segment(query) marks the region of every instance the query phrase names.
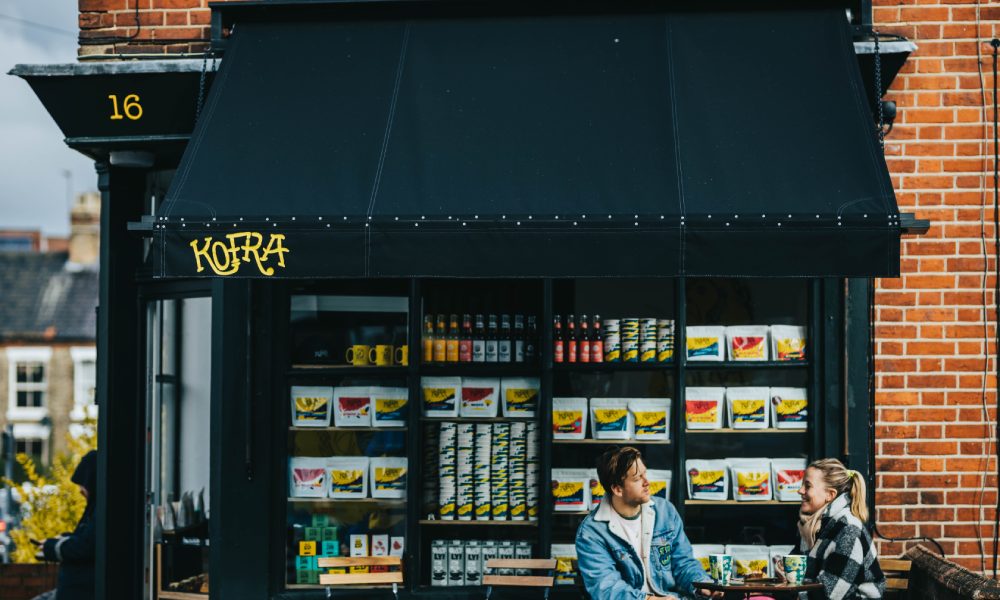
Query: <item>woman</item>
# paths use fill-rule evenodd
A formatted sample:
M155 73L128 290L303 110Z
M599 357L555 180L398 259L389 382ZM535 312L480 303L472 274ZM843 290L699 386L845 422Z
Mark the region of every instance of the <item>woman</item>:
M885 578L879 566L872 540L864 525L868 517L866 502L866 487L863 477L856 471L846 469L840 461L835 459L816 460L807 467L799 494L802 499L800 510L799 530L801 538L800 550L809 556L806 576L823 584L827 597L833 600L865 598L882 598L885 588Z
M95 596L95 543L94 512L96 505L96 451L91 451L82 458L71 479L73 483L77 484L87 501L85 510L74 532L47 540L41 545L45 560L59 562L60 566L56 591L56 600L93 600Z

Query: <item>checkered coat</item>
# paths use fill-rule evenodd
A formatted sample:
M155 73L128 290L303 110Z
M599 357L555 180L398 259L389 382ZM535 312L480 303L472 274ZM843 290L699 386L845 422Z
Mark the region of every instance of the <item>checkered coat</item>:
M842 493L824 509L826 513L822 518L816 542L811 549L801 544L801 551L808 553L809 558L806 576L824 584L826 596L832 600L853 600L861 598L882 598L885 590L885 577L878 564L876 551L870 535L862 523L850 510L850 496Z

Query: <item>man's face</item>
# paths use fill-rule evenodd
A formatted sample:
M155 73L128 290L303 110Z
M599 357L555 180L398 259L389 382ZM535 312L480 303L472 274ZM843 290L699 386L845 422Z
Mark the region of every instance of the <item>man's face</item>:
M646 467L641 459L637 459L627 474L621 486L613 486L612 491L615 495L620 497L623 502L631 506L637 506L649 502L650 498L650 494L649 483L646 476Z

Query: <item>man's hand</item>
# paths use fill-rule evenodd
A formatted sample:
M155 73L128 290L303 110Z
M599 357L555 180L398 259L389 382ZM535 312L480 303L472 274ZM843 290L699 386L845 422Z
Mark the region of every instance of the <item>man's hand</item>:
M697 594L701 596L705 596L714 599L721 599L724 597L724 593L720 591L711 591L707 589L702 588L702 589L697 590Z

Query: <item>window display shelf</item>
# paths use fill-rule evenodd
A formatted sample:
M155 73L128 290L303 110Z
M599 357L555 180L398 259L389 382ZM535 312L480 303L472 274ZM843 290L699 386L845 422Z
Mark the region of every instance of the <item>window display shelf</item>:
M647 371L660 371L673 370L674 366L674 361L667 361L665 362L617 362L583 363L579 362L571 363L559 363L553 364L553 371L560 372L572 372L576 374L591 372L599 373L614 372Z
M714 506L746 506L750 507L757 506L798 506L800 503L796 501L780 501L776 500L758 501L717 500L693 500L689 499L685 501L685 505Z
M288 497L288 503L305 504L373 504L397 507L405 507L407 501L400 499L362 498L351 499L317 498L304 498Z
M689 370L719 370L772 369L805 368L809 366L809 360L803 360L799 361L687 361L684 367Z
M352 376L357 377L368 376L402 378L407 375L408 367L402 366L341 366L296 364L286 373L291 376Z
M746 429L721 428L719 429L687 429L685 433L689 434L775 434L780 433L803 434L808 433L808 429L786 429L782 428Z
M536 363L430 363L419 365L421 375L444 376L479 376L483 377L498 376L536 376L541 367Z
M408 427L391 427L387 426L379 427L338 427L334 426L326 427L315 427L291 426L288 428L290 432L379 432L404 432L408 430Z
M472 423L492 423L523 422L531 422L536 420L535 417L443 417L429 417L423 416L419 418L423 422L435 423L433 422Z
M533 521L527 520L522 521L502 520L474 520L470 521L450 520L420 520L419 524L423 526L451 526L455 525L466 526L474 525L485 526L529 526L534 527L538 526L538 520Z
M635 440L637 439L623 440L585 439L578 440L574 439L556 439L551 442L557 445L567 444L572 445L584 444L601 445L631 445L635 444L664 445L668 445L672 444L672 440Z

